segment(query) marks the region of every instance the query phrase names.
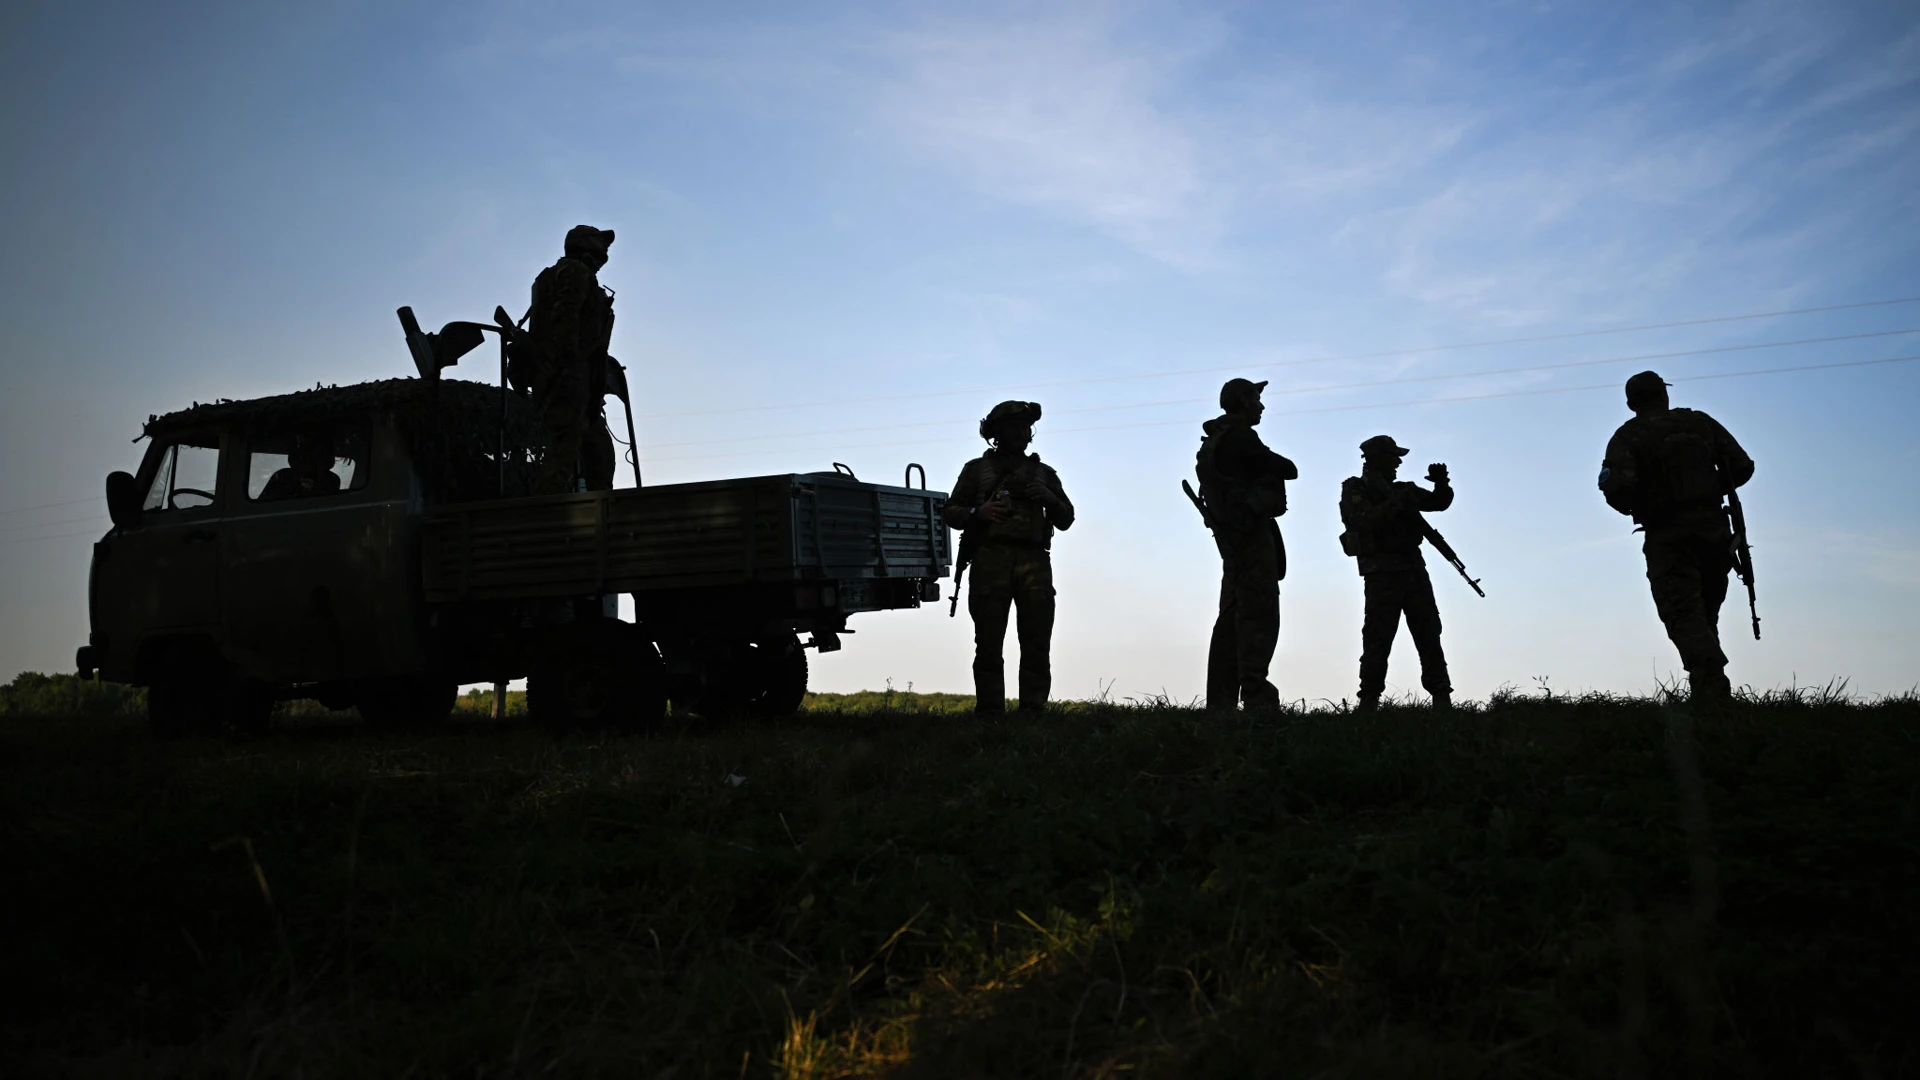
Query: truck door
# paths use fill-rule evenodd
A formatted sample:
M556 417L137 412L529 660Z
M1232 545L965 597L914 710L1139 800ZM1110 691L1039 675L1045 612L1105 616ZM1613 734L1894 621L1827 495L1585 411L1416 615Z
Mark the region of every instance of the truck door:
M388 507L371 481L371 421L364 417L255 427L245 438L244 487L235 492L222 545L227 619L235 662L250 676L278 684L337 681L381 674L386 664L386 628L369 601L368 592L384 584L369 562L387 549L386 522Z
M224 517L220 482L221 433L209 431L165 437L150 451L142 473L146 491L138 523L111 540L111 554L99 567L101 595L113 597L117 611L108 622L131 632L141 643L157 637L202 638L215 646L219 642L220 586L219 542Z

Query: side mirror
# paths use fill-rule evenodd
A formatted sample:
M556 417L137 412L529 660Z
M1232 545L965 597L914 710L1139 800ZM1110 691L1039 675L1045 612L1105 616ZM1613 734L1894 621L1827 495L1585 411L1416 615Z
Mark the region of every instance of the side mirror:
M141 513L140 498L135 479L131 474L123 471L116 471L107 475L105 487L106 499L110 518L116 527L128 527L137 521Z

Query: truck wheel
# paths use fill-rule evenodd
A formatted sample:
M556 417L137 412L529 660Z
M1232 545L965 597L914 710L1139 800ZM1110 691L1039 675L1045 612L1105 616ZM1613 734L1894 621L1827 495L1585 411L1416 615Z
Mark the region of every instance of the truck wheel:
M270 725L274 699L269 687L261 683L246 681L230 681L220 688L218 698L220 704L219 727L229 731L246 734L256 734L266 731Z
M806 655L796 635L790 633L759 641L738 642L707 664L705 688L700 699L699 711L711 719L745 716L772 718L791 716L799 710L806 692L808 671Z
M420 676L377 683L369 686L356 696L355 706L367 721L380 726L403 727L435 726L445 722L453 710L459 689L454 683L429 676Z
M216 702L208 687L194 681L181 679L153 682L147 689L147 709L150 730L156 735L168 738L176 737L211 726L212 715Z
M754 714L764 717L790 717L800 710L806 693L809 673L806 654L796 635L787 635L783 638L757 644L758 692L751 705Z
M584 728L634 732L650 729L663 719L665 711L664 669L656 649L634 625L613 620L599 620L581 625L528 680L528 710L542 723L557 731Z

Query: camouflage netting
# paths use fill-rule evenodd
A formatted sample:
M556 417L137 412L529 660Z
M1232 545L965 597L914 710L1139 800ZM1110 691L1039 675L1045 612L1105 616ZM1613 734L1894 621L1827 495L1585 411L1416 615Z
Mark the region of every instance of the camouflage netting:
M491 498L500 493L500 474L495 461L502 415L500 387L470 381L443 379L431 384L413 377L315 389L243 401L221 400L150 418L144 432L152 437L203 425L244 423L262 428L286 428L386 413L394 415L430 498L441 502ZM537 416L524 394L507 394L507 495L522 495L529 490L531 463L543 441Z

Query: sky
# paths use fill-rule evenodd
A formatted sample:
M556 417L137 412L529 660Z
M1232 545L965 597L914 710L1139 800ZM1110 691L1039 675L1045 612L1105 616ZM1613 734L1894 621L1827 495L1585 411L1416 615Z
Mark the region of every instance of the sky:
M981 447L974 424L1002 398L1043 403L1034 449L1060 472L1080 519L1056 540L1055 696L1191 700L1201 695L1220 567L1209 536L1179 489L1224 379L1270 379L1263 437L1300 466L1283 525L1290 559L1274 678L1286 700L1351 699L1357 675L1362 582L1338 545L1337 495L1365 437L1386 432L1411 449L1409 475L1447 461L1459 498L1433 520L1485 585L1485 600L1430 557L1457 694L1651 690L1681 673L1654 612L1631 523L1603 503L1594 482L1630 373L1653 367L1673 382L1672 400L1721 419L1759 463L1745 494L1766 639L1752 641L1738 587L1721 620L1734 683L1764 689L1842 680L1858 694L1900 693L1920 683L1920 104L1920 10L1909 3L502 3L113 4L19 0L0 9L0 326L0 672L68 670L85 635L89 543L104 531L103 476L138 462L143 419L190 404L410 373L393 309L410 303L428 325L526 306L528 285L576 223L618 230L603 282L618 292L613 352L630 366L648 484L820 470L837 461L886 483L919 461L942 488ZM971 628L939 606L855 617L844 651L814 658L813 689L970 690ZM1418 690L1417 662L1403 633L1388 688Z

